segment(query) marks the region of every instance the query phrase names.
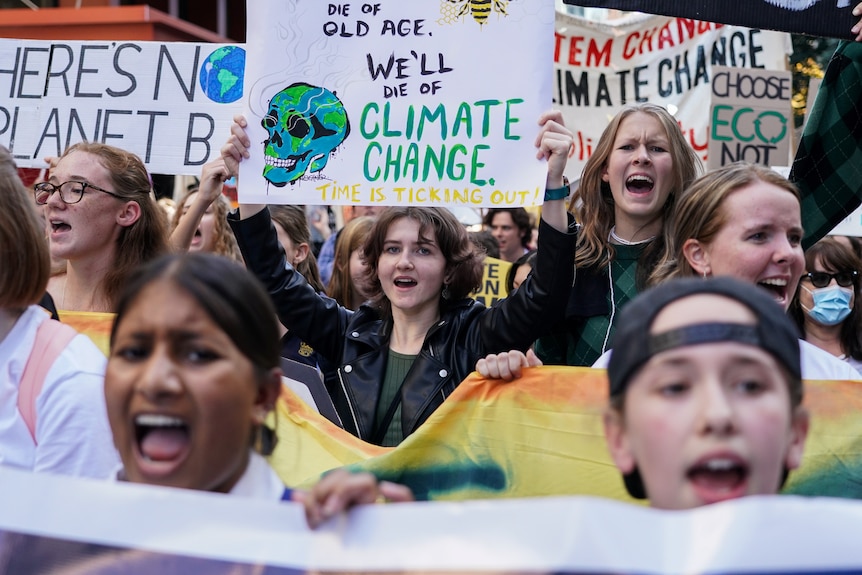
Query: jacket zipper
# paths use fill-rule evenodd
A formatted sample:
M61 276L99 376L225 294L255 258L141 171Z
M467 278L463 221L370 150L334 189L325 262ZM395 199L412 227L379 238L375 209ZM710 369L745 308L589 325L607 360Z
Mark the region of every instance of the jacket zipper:
M337 371L339 381L350 411L354 424L356 431L357 437L361 437L361 431L359 427L357 418L352 402L348 393L342 375L342 371L339 367Z

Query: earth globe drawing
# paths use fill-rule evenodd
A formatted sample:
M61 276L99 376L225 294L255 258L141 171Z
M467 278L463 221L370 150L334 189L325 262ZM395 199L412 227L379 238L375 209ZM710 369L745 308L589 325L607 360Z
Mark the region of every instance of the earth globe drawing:
M225 46L215 50L206 58L201 67L199 78L201 87L208 98L217 103L231 103L241 99L243 92L243 80L246 54L243 48L236 46Z

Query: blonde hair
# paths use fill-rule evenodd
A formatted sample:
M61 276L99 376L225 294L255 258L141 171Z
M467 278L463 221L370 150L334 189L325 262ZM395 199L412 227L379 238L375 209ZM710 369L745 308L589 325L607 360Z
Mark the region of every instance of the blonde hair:
M570 202L569 209L576 217L582 226L576 251L576 265L585 267L596 266L606 267L614 256L614 248L607 240L615 219L613 197L609 185L601 179L623 120L637 113L647 114L658 120L663 127L669 141L669 150L672 160L673 180L668 197L662 209L662 218L666 221L673 208L676 198L697 176L701 169L701 161L686 140L677 122L666 109L655 104L645 103L625 107L614 117L604 131L593 153L585 165L579 185Z
M683 254L683 247L687 240L694 239L703 244L709 244L726 224L728 215L721 209L727 197L737 190L759 181L787 190L799 201L800 195L796 186L784 177L768 167L742 162L737 162L711 171L697 179L678 199L672 216L665 223L665 252L648 280L648 285L655 285L674 278L697 275Z
M231 208L230 202L222 193L212 203L214 210L214 233L215 243L211 252L226 257L238 262L243 261L234 235L227 222L227 215ZM171 223L171 229L174 230L183 216L184 207L191 196L200 190L192 187L176 204Z

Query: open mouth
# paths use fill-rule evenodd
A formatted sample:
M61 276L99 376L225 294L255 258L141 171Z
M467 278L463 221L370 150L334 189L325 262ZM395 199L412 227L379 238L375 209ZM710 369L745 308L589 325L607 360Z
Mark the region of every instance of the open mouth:
M64 232L69 230L72 228L68 224L62 221L55 220L50 222L50 227L52 232Z
M626 187L629 192L640 194L647 193L653 190L654 186L654 180L648 176L640 174L629 176L626 182Z
M757 285L772 294L775 301L782 303L786 301L787 285L787 280L776 278L769 278L757 282Z
M190 442L190 435L187 423L176 417L157 414L143 414L134 418L135 437L137 442L138 450L145 461L150 462L169 462L179 460L186 451Z
M401 287L405 288L410 287L417 285L416 279L408 278L397 278L393 281L396 287Z
M748 467L741 459L718 457L705 460L696 464L688 470L687 475L697 493L705 503L710 503L743 496L749 471Z

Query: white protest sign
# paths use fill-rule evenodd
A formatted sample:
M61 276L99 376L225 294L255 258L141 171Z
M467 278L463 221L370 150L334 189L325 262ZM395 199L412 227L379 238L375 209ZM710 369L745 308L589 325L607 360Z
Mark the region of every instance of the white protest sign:
M248 60L246 68L246 112L252 157L241 164L239 194L240 202L452 206L536 205L542 202L546 168L536 157L537 118L550 107L551 67L554 9L546 0L495 0L485 3L467 1L382 0L374 2L302 2L295 0L254 0L248 2Z
M241 109L245 52L241 46L197 43L165 43L153 42L0 40L0 144L9 147L20 167L44 167L43 157L60 155L67 146L83 140L104 142L130 151L141 157L151 172L174 174L200 174L200 165L217 156L229 132L231 117Z
M783 166L789 165L793 123L791 107L792 89L790 71L780 71L730 68L717 66L713 68L708 168L713 169L738 161L761 164Z
M24 472L0 466L0 564L13 573L44 573L59 565L74 565L76 573L173 574L263 572L264 565L281 574L280 567L293 573L342 572L614 573L745 573L858 572L862 565L857 533L862 517L862 503L848 499L783 496L753 496L686 511L661 511L605 499L584 497L551 497L453 502L364 505L313 530L307 529L301 505L211 493ZM76 554L75 542L83 543Z
M625 105L648 101L668 108L678 120L687 140L703 159L707 157L710 90L713 66L720 65L738 68L784 69L789 46L788 34L704 22L683 18L631 14L619 20L596 22L558 13L554 53L554 105L563 112L568 127L575 132L575 149L566 171L570 180L578 179L610 119Z

